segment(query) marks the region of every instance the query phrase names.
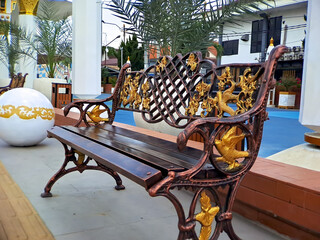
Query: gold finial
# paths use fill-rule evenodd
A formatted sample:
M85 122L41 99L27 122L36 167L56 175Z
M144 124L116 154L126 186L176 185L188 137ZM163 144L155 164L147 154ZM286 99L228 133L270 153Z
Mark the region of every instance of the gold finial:
M39 2L39 0L20 0L19 2L20 10L20 14L31 15L32 15L36 16Z
M272 36L270 40L270 45L268 46L274 46L274 40Z
M129 55L127 61L130 61L130 58Z

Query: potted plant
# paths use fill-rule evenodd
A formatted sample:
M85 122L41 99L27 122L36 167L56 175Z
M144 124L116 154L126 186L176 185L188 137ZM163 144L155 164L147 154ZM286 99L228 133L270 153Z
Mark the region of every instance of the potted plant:
M107 80L109 76L109 72L107 68L103 67L101 69L101 91L105 93L111 93L112 84L107 82Z
M277 100L278 98L278 107L281 108L295 108L296 106L296 98L297 93L300 93L301 85L301 79L297 78L293 76L283 76L280 81L277 82L276 91L276 95L278 95Z
M24 57L24 56L30 54L26 51L21 50L21 38L25 37L26 35L25 31L21 28L15 24L11 22L3 20L0 20L0 60L8 69L10 79L11 78L16 74L15 70L19 60Z
M36 52L36 56L38 59L38 61L45 63L47 66L46 71L49 78L54 78L56 69L59 63L67 61L69 62L72 58L72 25L70 20L67 16L60 18L53 2L46 0L44 0L40 7L41 7L41 14L37 16L36 21L36 32L33 36L29 36L24 39L27 42L29 50Z

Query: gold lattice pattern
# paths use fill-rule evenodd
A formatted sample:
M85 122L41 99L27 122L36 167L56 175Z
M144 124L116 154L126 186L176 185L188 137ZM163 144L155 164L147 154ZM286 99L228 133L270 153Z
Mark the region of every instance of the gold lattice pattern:
M51 120L53 119L55 115L53 109L40 107L34 107L20 106L6 105L2 105L4 106L0 106L0 117L6 118L10 118L12 116L16 114L19 118L26 120L35 119L38 117L42 118L44 120Z
M200 233L199 240L208 240L210 237L212 229L212 223L216 215L219 211L220 210L219 206L212 207L210 200L205 191L202 191L201 194L200 202L201 206L201 212L196 215L196 220L202 225Z
M196 86L196 93L192 96L190 100L189 105L186 110L186 115L195 115L197 112L201 103L202 112L201 113L201 117L205 117L209 115L214 109L218 109L218 117L222 117L225 112L232 116L248 111L253 106L254 100L252 97L254 92L256 89L257 80L260 72L260 68L254 76L250 73L252 73L251 68L247 68L242 76L239 77L240 81L237 83L233 80L234 78L230 72L230 68L226 67L222 75L217 77L218 81L218 91L215 97L213 98L209 95L211 87L211 84L206 84L202 82ZM235 110L231 108L228 104L236 102L237 109ZM236 87L241 88L241 92L238 95L234 94Z

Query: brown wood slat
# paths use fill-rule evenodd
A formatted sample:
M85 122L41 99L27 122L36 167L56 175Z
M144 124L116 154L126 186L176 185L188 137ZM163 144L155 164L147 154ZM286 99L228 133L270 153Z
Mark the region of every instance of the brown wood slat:
M203 151L201 151L197 149L189 147L185 147L185 149L181 152L177 149L177 144L170 141L168 141L151 136L123 128L107 124L99 126L99 127L105 130L134 139L141 141L165 150L174 153L176 153L181 156L184 156L185 161L188 161L193 165L198 161L194 159L199 159Z
M158 170L123 154L95 142L70 131L57 126L52 129L48 131L48 136L53 137L60 141L90 157L101 163L106 166L124 175L133 181L139 184L147 189L155 183L162 179L162 173Z
M71 130L87 137L92 140L96 141L108 147L114 148L116 151L120 151L128 156L137 158L142 161L159 169L166 175L167 172L172 170L176 171L180 171L188 169L194 166L196 163L195 159L189 157L177 151L173 152L166 149L160 148L156 145L152 145L148 142L142 141L137 140L117 133L94 127L84 128L77 128L68 126L64 128ZM171 145L176 145L171 142L170 141ZM117 129L119 127L114 127Z

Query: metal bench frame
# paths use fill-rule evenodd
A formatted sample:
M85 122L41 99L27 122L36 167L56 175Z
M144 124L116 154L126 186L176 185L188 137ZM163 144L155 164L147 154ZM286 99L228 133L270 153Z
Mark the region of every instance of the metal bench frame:
M232 64L216 67L212 61L201 59L201 53L189 53L184 56L178 54L173 58L167 56L161 57L155 65L142 72L127 72L130 64L125 64L120 72L115 91L111 97L101 100L81 100L68 105L65 109L66 116L72 107L80 110L80 117L75 127L55 127L47 133L49 137L54 137L62 143L65 149L65 160L60 170L51 178L46 186L42 197L50 197L53 184L64 175L74 171L82 172L91 169L103 171L111 175L116 180L116 190L124 189L119 173L129 178L146 189L151 197L164 196L174 204L178 217L179 239L217 239L222 231L226 232L231 239L240 239L234 231L231 223L232 217L232 208L237 190L245 174L249 171L257 157L262 137L263 123L268 118L266 110L269 90L275 85L274 72L278 60L287 49L283 46L277 46L271 53L267 62L259 64ZM117 127L112 125L117 110L126 110L140 112L143 119L149 123L164 121L171 126L183 129L177 138L176 146L170 143ZM174 188L191 190L194 195L187 217L179 199L170 191ZM202 136L204 143L202 151L186 147L188 140L196 132ZM201 224L200 234L195 231L196 223ZM201 212L195 213L196 206L200 202ZM69 162L73 163L74 167L66 168ZM108 101L112 101L112 108L107 105ZM83 122L87 127L83 128L79 127ZM101 113L106 113L108 117L102 117ZM167 167L167 161L173 165Z
M26 76L29 74L25 74L23 77L22 73L18 73L17 75L13 75L11 79L9 84L7 86L1 87L0 88L0 95L1 95L7 91L11 89L22 87L23 87L26 79Z

